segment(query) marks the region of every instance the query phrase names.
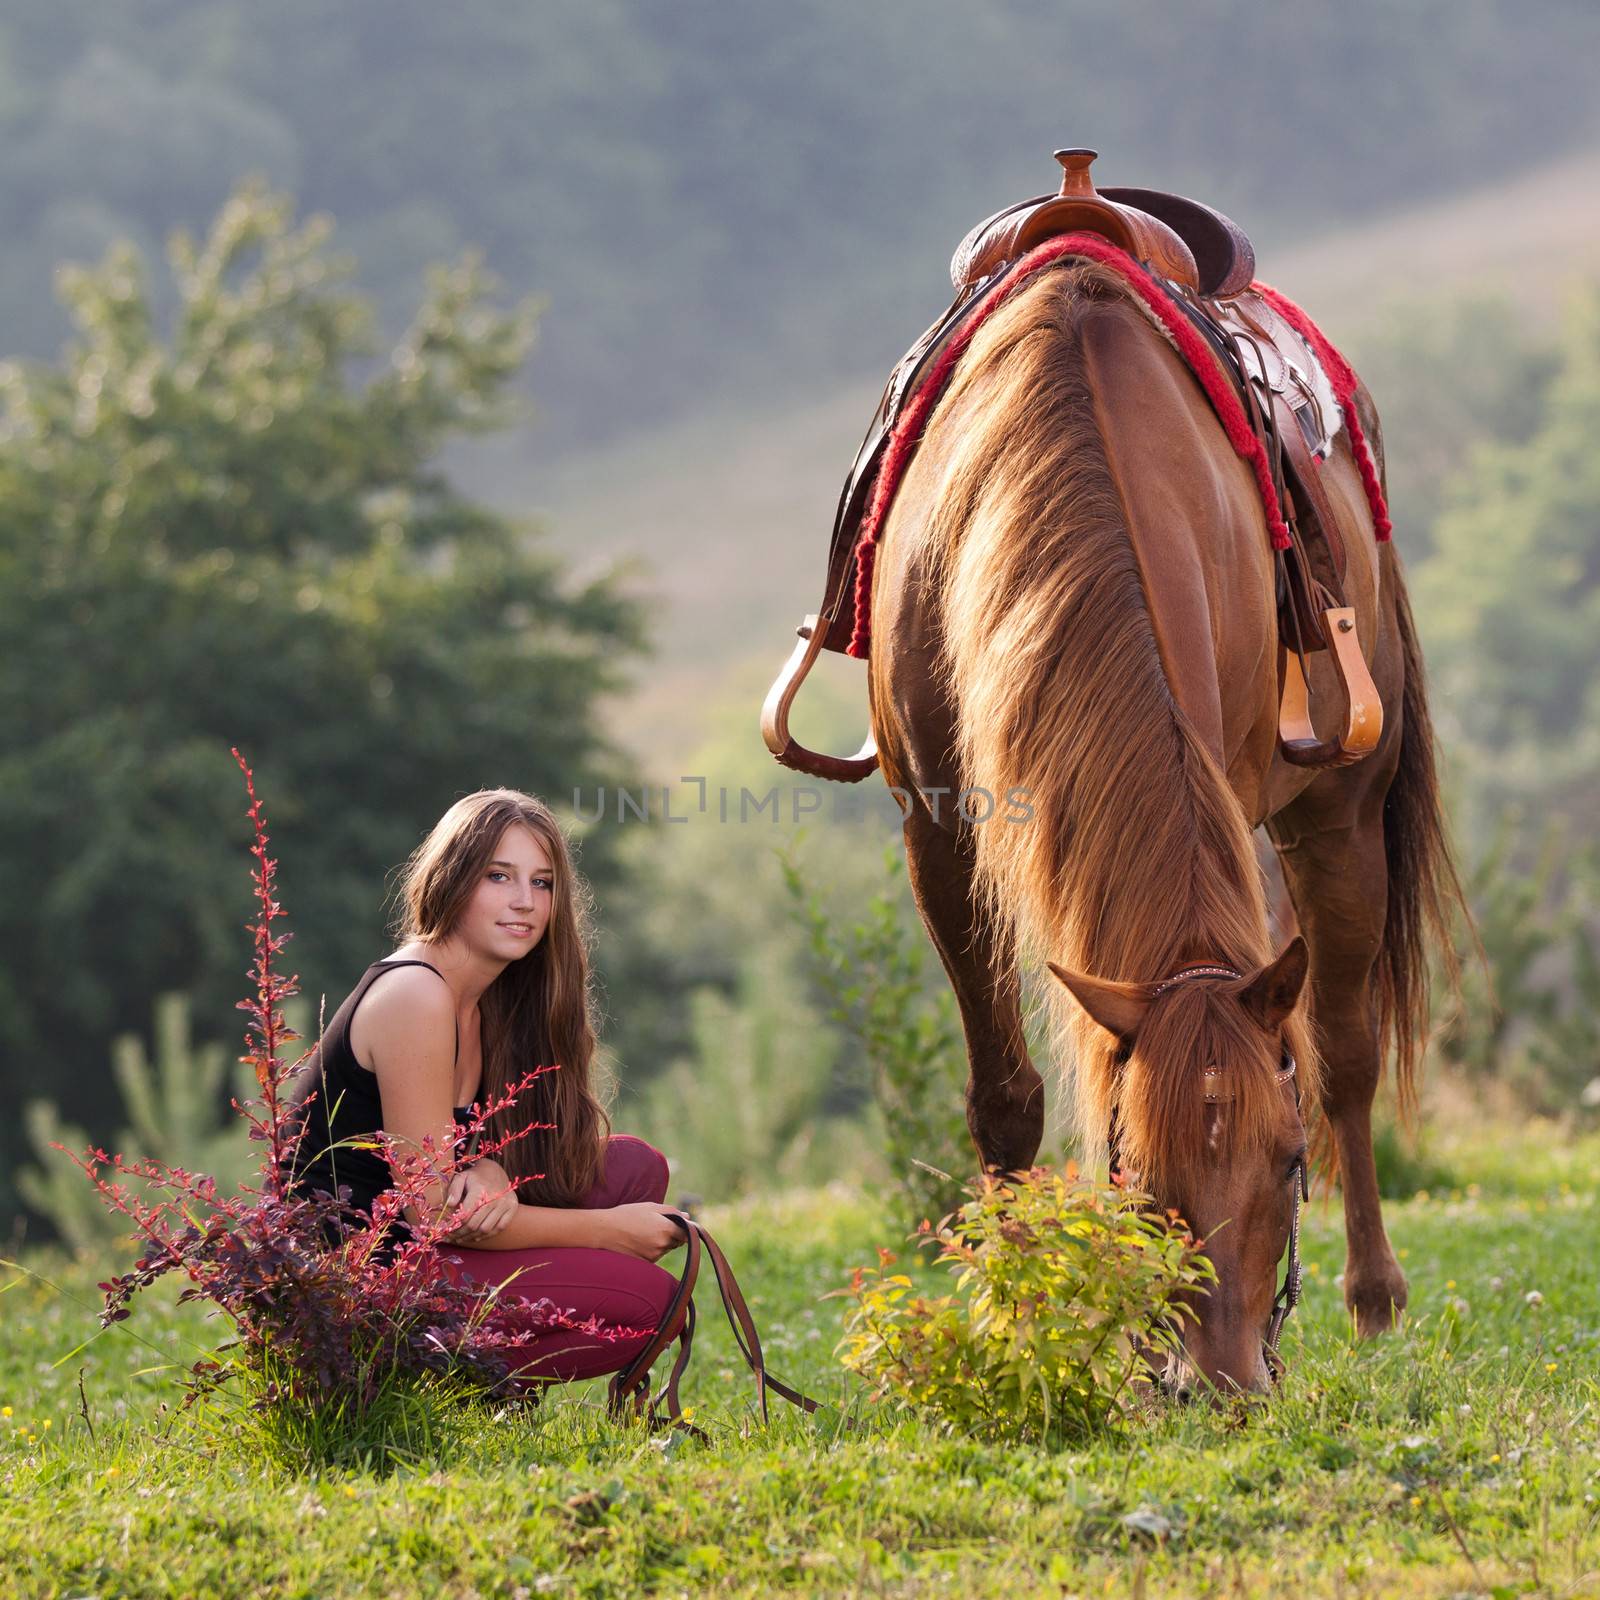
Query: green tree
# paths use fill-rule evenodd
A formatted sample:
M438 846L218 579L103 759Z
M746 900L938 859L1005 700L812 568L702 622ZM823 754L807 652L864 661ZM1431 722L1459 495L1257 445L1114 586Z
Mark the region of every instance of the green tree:
M708 984L694 990L688 999L693 1033L689 1052L651 1079L630 1105L632 1120L621 1124L650 1138L675 1162L674 1193L689 1192L719 1201L741 1193L851 1175L859 1179L875 1157L871 1127L856 1105L845 1115L830 1115L827 1106L834 1075L835 1045L809 1005L804 985L776 946L753 951L741 967L733 997Z
M1347 352L1376 399L1381 414L1385 441L1389 506L1403 556L1417 563L1431 552L1433 526L1468 456L1486 444L1525 444L1537 428L1558 355L1554 344L1530 327L1526 310L1502 294L1478 292L1451 298L1407 296L1384 306L1351 338Z
M120 1035L113 1043L112 1072L128 1122L111 1146L131 1161L146 1157L215 1177L220 1191L228 1192L256 1179L266 1146L250 1141L248 1122L228 1104L229 1096L244 1104L260 1093L250 1064L219 1042L192 1045L189 998L179 991L158 996L153 1009L154 1061L139 1034ZM108 1209L68 1154L81 1154L90 1141L82 1129L63 1122L54 1101L42 1098L28 1102L23 1117L38 1165L21 1169L17 1178L22 1197L69 1245L84 1251L130 1235L125 1219ZM312 1025L303 995L284 1004L285 1019L301 1041L311 1040Z
M1574 299L1562 329L1559 368L1547 386L1536 427L1525 441L1482 446L1457 484L1435 530L1434 553L1417 571L1416 596L1423 622L1441 730L1464 784L1469 833L1486 844L1507 804L1520 800L1534 818L1543 810L1573 819L1581 837L1595 833L1600 776L1600 456L1593 443L1600 426L1600 288Z
M180 987L194 995L197 1028L224 1037L246 966L247 831L231 744L242 747L276 800L276 842L298 934L287 958L310 1001L335 1003L383 947L383 878L453 798L483 785L509 784L557 796L610 775L596 709L641 641L641 616L608 578L574 586L521 526L458 493L436 463L447 443L502 426L514 412L507 393L532 336L533 308L499 309L476 261L434 271L412 324L389 349L376 351L370 305L340 285L350 268L326 252L327 219L293 226L288 203L249 186L229 201L202 242L176 233L169 250L177 309L163 337L138 253L119 246L97 267L60 274L76 335L61 364L8 363L0 374L0 621L8 648L0 705L8 737L0 779L0 1087L16 1101L45 1091L98 1135L108 1130L107 1040L142 1021L149 995ZM0 1133L0 1155L16 1155L17 1130Z
M886 1197L899 1208L907 1225L936 1219L959 1202L958 1182L978 1161L963 1117L961 1088L966 1059L955 999L916 919L906 884L901 846L891 843L883 852L884 883L859 914L838 918L823 896L809 888L801 863L792 852L782 863L792 914L807 934L812 976L826 1000L828 1018L842 1029L859 1055L882 1123Z

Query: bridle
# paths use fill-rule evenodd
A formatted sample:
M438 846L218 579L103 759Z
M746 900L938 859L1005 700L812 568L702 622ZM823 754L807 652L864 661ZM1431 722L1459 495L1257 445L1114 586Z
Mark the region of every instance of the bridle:
M1309 1175L1303 1154L1290 1174L1292 1209L1285 1275L1276 1292L1263 1344L1268 1369L1275 1383L1280 1377L1284 1364L1277 1348L1284 1324L1300 1300L1302 1284L1299 1244L1301 1205L1309 1200ZM1180 983L1205 978L1239 980L1243 974L1222 964L1200 963L1181 969L1152 987L1152 999ZM1112 1181L1137 1181L1138 1175L1124 1168L1120 1153L1117 1099L1112 1097L1108 1142ZM1206 1067L1204 1097L1209 1103L1230 1100L1234 1095L1224 1087L1225 1071L1219 1067ZM1293 1082L1297 1114L1301 1105L1301 1093L1293 1055L1286 1053L1285 1064L1275 1076L1275 1084Z

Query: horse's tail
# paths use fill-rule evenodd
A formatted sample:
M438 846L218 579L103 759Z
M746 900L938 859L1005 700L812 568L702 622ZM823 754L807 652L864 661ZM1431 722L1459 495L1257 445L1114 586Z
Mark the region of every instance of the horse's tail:
M1458 983L1459 967L1453 936L1455 915L1467 916L1466 902L1446 832L1435 760L1434 736L1421 653L1407 593L1391 546L1388 554L1405 669L1399 762L1385 800L1384 835L1388 887L1385 926L1377 967L1380 1038L1394 1051L1396 1093L1403 1116L1415 1114L1416 1070L1427 1039L1430 1010L1429 941L1439 949L1451 988Z

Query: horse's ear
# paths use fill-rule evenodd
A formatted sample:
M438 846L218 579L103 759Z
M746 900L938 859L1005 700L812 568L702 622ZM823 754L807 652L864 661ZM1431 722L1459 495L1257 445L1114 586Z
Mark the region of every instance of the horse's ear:
M1240 997L1247 1010L1267 1029L1279 1028L1295 1008L1307 975L1309 956L1305 939L1297 934L1274 961L1251 976Z
M1131 1043L1150 1006L1152 996L1149 984L1115 982L1073 973L1047 961L1050 971L1069 991L1089 1016L1121 1044Z

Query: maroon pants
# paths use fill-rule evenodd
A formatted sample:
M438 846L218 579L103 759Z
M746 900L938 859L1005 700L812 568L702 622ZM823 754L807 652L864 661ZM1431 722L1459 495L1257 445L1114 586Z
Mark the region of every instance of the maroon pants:
M580 1247L492 1250L448 1246L443 1257L452 1275L492 1287L517 1274L501 1293L505 1326L516 1326L516 1303L548 1299L575 1321L597 1320L603 1331L595 1333L562 1328L544 1330L520 1339L507 1353L522 1381L563 1381L595 1377L622 1369L642 1347L663 1319L678 1279L660 1266L622 1252ZM579 1203L585 1209L603 1209L629 1203L666 1201L669 1173L665 1156L644 1140L628 1135L612 1135L607 1144L601 1180Z

